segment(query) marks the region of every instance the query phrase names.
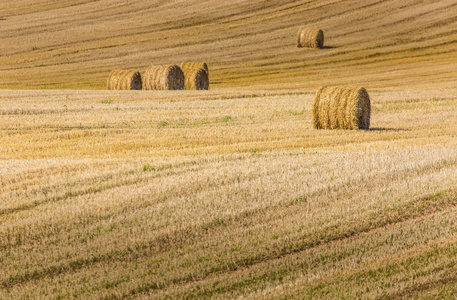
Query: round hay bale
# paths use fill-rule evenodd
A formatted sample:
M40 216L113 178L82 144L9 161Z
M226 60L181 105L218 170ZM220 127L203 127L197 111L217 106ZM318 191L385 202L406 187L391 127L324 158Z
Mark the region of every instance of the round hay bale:
M209 73L207 64L204 62L183 62L180 66L184 73L185 77L185 90L208 90L209 86Z
M298 31L297 38L297 47L302 48L300 47L319 48L323 48L324 42L324 35L322 30L314 28L302 28Z
M154 65L147 68L147 69L144 75L144 82L143 89L148 90L184 90L184 80L185 82L184 74L180 67L176 65Z
M209 82L208 73L205 69L201 68L195 69L190 68L188 69L183 69L184 74L185 78L185 89L188 90L208 90L209 86Z
M371 104L369 96L365 88L361 87L322 87L318 89L314 99L312 111L313 117L313 125L315 129L369 129L370 124Z
M139 71L125 70L113 70L110 74L107 81L107 90L142 90L142 80L141 75Z
M183 71L186 69L197 69L202 68L206 70L209 74L209 70L207 64L204 62L182 62L180 66Z

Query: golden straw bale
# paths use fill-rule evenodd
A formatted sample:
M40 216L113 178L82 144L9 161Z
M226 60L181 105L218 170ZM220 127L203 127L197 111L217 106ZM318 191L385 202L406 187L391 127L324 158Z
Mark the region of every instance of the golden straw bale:
M180 66L183 71L186 69L197 69L202 68L206 70L209 74L209 70L207 64L204 62L182 62Z
M314 99L312 111L313 117L313 126L317 129L369 129L370 124L371 104L369 96L365 88L361 87L322 87L318 89Z
M107 86L108 90L142 90L142 80L141 75L139 71L125 70L113 70L110 74L107 81Z
M209 73L207 64L204 62L183 62L180 66L184 73L185 77L185 90L208 90L209 86Z
M208 73L205 69L201 68L195 69L190 68L188 69L183 69L184 74L185 78L185 89L188 90L208 90L209 86L209 82Z
M300 47L319 48L323 48L324 42L324 35L322 30L314 28L302 28L298 31L297 38L297 47L302 48Z
M180 67L176 65L155 65L148 67L144 75L144 81L143 90L184 90L184 80L185 82L184 74Z

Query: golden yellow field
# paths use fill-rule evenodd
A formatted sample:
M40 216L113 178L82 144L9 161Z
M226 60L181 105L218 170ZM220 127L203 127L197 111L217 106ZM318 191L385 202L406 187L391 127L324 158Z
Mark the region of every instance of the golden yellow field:
M457 295L457 61L457 1L347 1L327 0L229 1L17 0L0 2L0 205L0 299L236 299L455 299ZM210 91L107 91L105 86L110 70L120 68L145 70L151 64L178 63L182 61L207 61L210 71ZM327 84L355 84L365 86L371 98L371 130L316 130L312 128L312 103L317 87ZM324 30L326 49L296 48L295 41L298 27L312 24Z
M172 1L146 0L2 0L0 4L0 88L49 88L104 89L110 71L114 69L138 69L144 72L150 64L178 64L184 61L207 61L211 75L211 88L278 89L315 89L322 84L360 84L368 88L401 88L407 86L416 88L457 87L455 83L457 58L456 2L447 0L349 0L231 0L176 0ZM324 50L296 48L296 35L299 28L304 26L320 27L325 33Z

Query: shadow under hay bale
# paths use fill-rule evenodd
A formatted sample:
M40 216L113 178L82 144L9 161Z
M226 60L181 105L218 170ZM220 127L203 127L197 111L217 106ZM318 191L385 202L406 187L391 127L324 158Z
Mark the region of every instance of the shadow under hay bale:
M144 75L143 82L144 80L143 87L144 90L183 90L184 88L185 79L184 74L180 67L176 65L154 65L149 67L146 71Z
M361 87L322 87L317 90L314 100L312 110L313 116L313 127L317 129L369 129L370 124L371 104L369 96L365 88Z
M323 48L324 46L324 35L322 30L314 28L302 28L298 30L297 39L297 47L302 48L300 47L317 48Z
M136 71L128 70L113 70L110 74L108 78L107 85L107 90L142 90L142 80L140 72Z

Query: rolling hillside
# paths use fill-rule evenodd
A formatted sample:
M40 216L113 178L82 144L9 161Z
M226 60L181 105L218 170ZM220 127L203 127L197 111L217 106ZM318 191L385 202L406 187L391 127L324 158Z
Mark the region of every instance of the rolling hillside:
M156 0L3 0L0 7L0 299L412 299L457 299L457 54L457 1L321 0L295 1ZM209 62L211 82L210 91L106 91L105 83L110 70L117 68L137 68L143 72L149 64L178 63L185 60ZM316 87L326 84L358 84L367 88L371 102L370 130L315 130L312 125L312 108ZM326 48L315 50L295 47L297 29L306 24L324 29Z
M372 125L370 130L313 130L311 124L312 93L291 91L134 91L4 90L0 97L0 299L209 299L258 298L339 299L343 296L352 299L443 298L454 299L457 291L457 154L456 89L449 90L372 92Z
M216 0L146 1L142 0L56 1L7 0L0 3L0 88L54 88L103 89L110 70L117 68L136 68L144 72L147 65L177 63L187 60L209 62L213 89L238 87L272 89L284 88L313 89L322 84L348 83L380 88L415 86L455 87L457 56L457 3L453 1L428 1L360 0L342 1L328 0L274 1L262 0L246 1L242 0L228 1ZM300 26L318 27L324 30L326 48L321 50L300 49L295 47L296 32Z

